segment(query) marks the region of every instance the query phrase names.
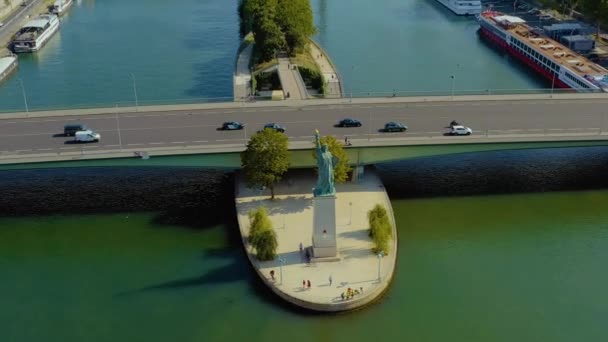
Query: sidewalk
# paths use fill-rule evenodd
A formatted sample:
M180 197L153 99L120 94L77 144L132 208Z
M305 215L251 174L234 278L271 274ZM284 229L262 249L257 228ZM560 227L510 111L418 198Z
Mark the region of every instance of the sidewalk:
M288 57L283 58L278 58L279 65L278 66L278 73L279 77L283 90L284 95L286 100L300 100L308 98L306 87L302 80L298 70L293 67Z
M372 252L373 243L368 236L367 212L377 204L381 204L386 207L394 223L390 201L380 180L373 171L368 170L363 180L357 183L337 184L336 217L337 242L341 260L332 262L307 263L304 254L298 249L301 242L304 247L311 246L313 213L312 198L312 188L317 180L313 169L291 171L276 188L276 201L269 200L269 192L246 188L242 179L237 179L236 203L239 226L251 263L266 284L278 295L295 305L317 311L338 311L349 310L366 305L378 298L390 284L396 262L396 230L390 253L381 260ZM281 268L277 260L261 262L256 259L246 241L249 229L248 212L264 205L267 209L278 239L278 254L285 262ZM340 297L349 287L362 292L351 299L344 300ZM311 288L303 288L303 280L310 280ZM274 270L275 280L270 277L270 270Z
M311 41L310 45L310 52L313 58L320 68L326 84L326 97L342 97L342 86L340 83L340 77L337 71L332 64L324 51L322 51L316 43Z
M252 76L249 67L251 57L254 44L248 44L239 54L237 60L235 68L234 81L234 100L236 101L245 99L253 94L251 87L251 80Z

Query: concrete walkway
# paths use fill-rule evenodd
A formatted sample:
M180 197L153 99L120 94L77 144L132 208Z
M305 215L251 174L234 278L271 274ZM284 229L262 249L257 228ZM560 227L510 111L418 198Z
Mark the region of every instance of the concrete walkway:
M297 69L294 69L288 57L283 58L278 58L279 65L278 66L278 73L281 84L283 89L284 95L286 100L300 100L308 98L306 87ZM287 96L289 93L289 97Z
M276 201L269 200L269 192L256 189L248 189L241 180L237 180L236 204L239 226L251 263L266 284L276 293L284 299L298 306L317 311L335 311L350 310L368 304L381 295L391 281L396 261L396 233L394 229L394 243L389 254L379 261L378 257L372 253L373 244L367 233L368 228L367 213L376 204L385 205L392 219L392 208L388 197L380 180L370 168L360 183L350 183L338 185L336 206L337 242L341 260L333 262L306 263L305 256L299 249L300 242L306 247L311 245L313 213L312 206L312 188L317 180L313 169L292 171L276 188ZM256 259L250 246L246 243L249 229L248 212L261 206L267 207L278 239L278 254L285 262L281 268L278 261L261 262ZM351 299L342 300L341 296L349 287L363 292ZM310 280L311 288L303 288L303 280ZM275 281L270 278L270 270L275 271ZM380 270L381 280L377 279Z
M311 40L310 47L310 52L313 58L320 68L326 85L326 97L343 97L342 90L341 79L335 67L331 62L329 58L325 52L317 44L317 43Z
M252 75L249 66L253 48L253 44L249 44L244 48L242 49L237 58L233 83L234 89L234 100L236 101L243 100L254 94L252 93L251 86L251 81Z

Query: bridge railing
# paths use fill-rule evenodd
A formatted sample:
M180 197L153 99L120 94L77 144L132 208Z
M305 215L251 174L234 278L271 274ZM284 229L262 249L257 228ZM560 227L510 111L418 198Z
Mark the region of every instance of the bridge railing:
M114 101L110 99L106 101L97 97L92 101L80 103L72 98L69 98L70 104L59 103L57 99L50 99L48 94L39 94L28 92L17 83L15 84L7 84L2 87L0 94L0 113L35 111L80 109L103 108L118 108L162 105L195 104L232 102L236 100L232 97L201 97L165 98L149 98L141 94L136 98L135 94L126 94L120 100ZM389 97L419 97L448 96L456 98L460 96L519 95L545 95L549 98L552 94L565 94L578 93L572 89L519 89L505 88L503 89L473 89L467 90L463 89L457 90L409 90L375 91L357 92L352 94L352 98ZM240 103L271 101L270 97L259 97L244 97L235 101ZM323 95L316 95L313 99L323 99ZM601 93L601 91L586 91L590 93ZM336 99L332 95L327 99Z

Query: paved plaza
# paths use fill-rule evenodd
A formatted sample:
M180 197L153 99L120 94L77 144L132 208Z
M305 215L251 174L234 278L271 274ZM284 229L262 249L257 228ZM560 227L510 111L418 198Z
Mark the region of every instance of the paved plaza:
M249 258L264 281L279 295L292 303L311 309L325 311L347 310L366 304L382 293L392 278L396 257L396 242L389 254L380 260L372 251L373 244L367 233L368 227L367 212L377 204L383 204L393 218L389 199L379 178L369 168L361 182L337 185L336 219L337 241L340 260L332 262L307 262L306 257L299 247L301 242L304 248L311 246L313 218L312 191L316 181L316 173L312 170L302 170L290 171L289 175L276 187L276 200L270 201L269 191L246 188L242 180L237 180L236 204L240 229L245 242L249 229L248 212L261 206L266 206L277 235L279 258L285 261L283 267L279 261L258 262L246 241L245 243ZM360 291L352 299L342 300L341 294L346 293L348 288ZM303 281L310 281L311 287L303 287ZM275 281L271 279L270 270L275 272ZM380 270L381 281L377 278Z

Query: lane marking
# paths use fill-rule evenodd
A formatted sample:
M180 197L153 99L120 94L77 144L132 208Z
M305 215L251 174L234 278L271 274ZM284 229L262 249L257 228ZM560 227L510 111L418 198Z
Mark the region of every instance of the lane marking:
M74 149L77 147L60 147L60 149Z
M40 151L52 150L52 148L39 148L41 149L36 149Z
M30 149L24 149L20 150L16 150L14 151L18 153L21 152L28 152L33 150Z
M135 143L131 144L126 144L129 146L130 146L145 145L142 143Z
M209 141L206 140L199 140L195 141L192 142L196 143L205 143Z
M174 142L169 142L172 144L183 144L188 142L186 141L178 141Z
M148 144L152 145L161 145L166 143L163 142L152 142Z

